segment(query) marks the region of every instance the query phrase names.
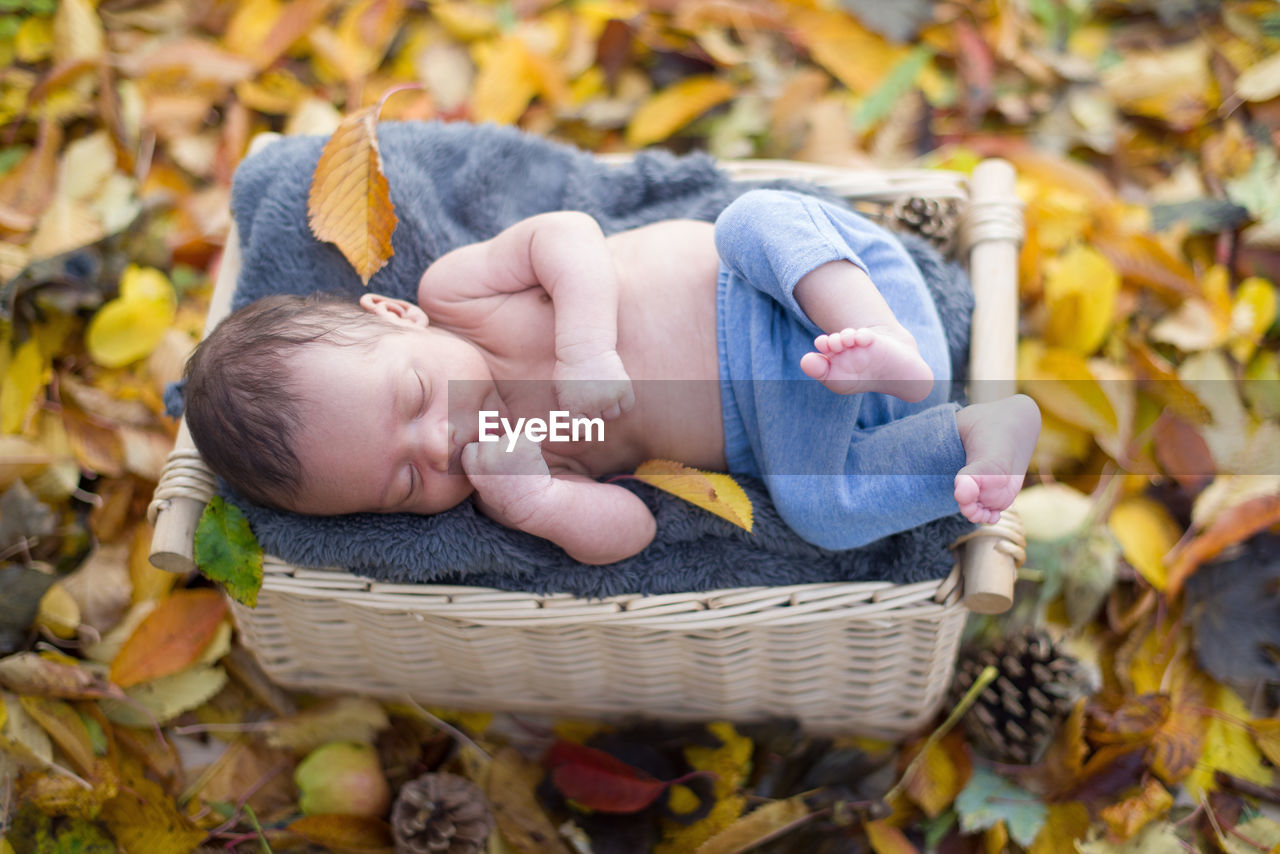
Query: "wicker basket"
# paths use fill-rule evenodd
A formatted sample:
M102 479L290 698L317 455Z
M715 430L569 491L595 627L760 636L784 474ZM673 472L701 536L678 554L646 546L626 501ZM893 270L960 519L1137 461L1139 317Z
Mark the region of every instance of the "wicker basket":
M1015 569L1022 559L1022 532L1016 516L1007 512L999 525L982 527L957 548L957 567L947 579L906 585L873 582L820 584L587 600L565 595L534 595L481 588L377 583L341 570L305 570L268 557L257 609L232 608L243 641L272 678L290 688L404 697L456 708L516 711L599 717L640 714L671 719L756 719L773 715L796 716L811 730L897 737L928 722L945 698L963 625L969 611L996 612L1009 607ZM1014 393L1017 246L1023 229L1010 166L998 160L981 163L972 177L928 170L862 171L781 161L725 162L738 178L798 178L824 187L890 218L907 198L943 200L938 209L959 211L957 241L968 254L976 298L970 372L975 403ZM151 507L156 531L151 561L173 571L191 571L192 533L214 484L183 427ZM241 263L235 227L231 228L205 332L226 315Z

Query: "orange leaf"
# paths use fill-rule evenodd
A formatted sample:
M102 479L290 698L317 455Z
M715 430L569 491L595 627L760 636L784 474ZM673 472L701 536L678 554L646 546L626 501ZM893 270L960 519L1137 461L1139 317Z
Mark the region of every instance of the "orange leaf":
M670 460L651 460L643 463L637 468L634 476L638 479L687 501L749 531L753 528L753 510L748 496L732 478L724 474L703 472Z
M314 173L308 201L309 228L318 240L334 243L355 269L365 285L394 253L391 238L398 222L390 196L389 186L383 173L376 133L376 119L386 95L377 104L351 114L342 121L325 146Z
M1243 541L1280 521L1280 495L1264 495L1245 502L1220 514L1207 530L1190 540L1185 540L1166 558L1169 563L1167 594L1172 597L1177 595L1186 579L1203 563L1211 559L1230 546Z
M342 851L357 854L390 854L393 846L392 834L388 825L383 820L361 816L340 814L321 814L300 818L288 825L286 829L312 843Z
M1116 837L1123 841L1129 839L1152 820L1167 813L1173 804L1173 797L1161 783L1150 778L1141 792L1136 795L1101 809L1101 816Z
M179 590L160 603L143 621L123 645L111 665L110 679L122 688L181 671L195 662L213 638L228 609L226 600L220 592L212 589Z

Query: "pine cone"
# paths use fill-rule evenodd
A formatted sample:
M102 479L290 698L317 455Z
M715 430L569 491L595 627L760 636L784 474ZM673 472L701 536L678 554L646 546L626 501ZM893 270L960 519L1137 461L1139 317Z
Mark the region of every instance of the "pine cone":
M1000 675L981 692L963 720L971 742L982 754L997 761L1018 764L1030 764L1037 761L1051 742L1059 727L1071 713L1077 698L1088 692L1090 682L1079 661L1057 650L1047 634L1039 630L1029 630L1006 638L992 647L960 655L952 690L953 702L958 702L988 665L996 666Z
M925 238L944 254L951 250L958 223L959 208L956 200L912 197L896 200L887 212L887 219L891 227L917 234Z
M465 778L447 773L428 773L408 782L401 788L392 810L391 818L396 854L475 854L481 850L494 826L493 820L485 794L478 786Z

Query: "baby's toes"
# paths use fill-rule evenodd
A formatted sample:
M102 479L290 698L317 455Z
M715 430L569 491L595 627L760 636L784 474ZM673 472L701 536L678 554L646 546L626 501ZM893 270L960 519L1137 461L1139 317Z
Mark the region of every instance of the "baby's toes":
M962 508L968 505L976 505L977 500L980 493L980 488L976 480L972 475L961 473L955 477L954 494L955 499Z
M859 330L851 328L846 328L837 334L844 348L853 348L857 346L866 346L859 341Z
M816 380L824 380L831 369L830 361L825 355L815 352L806 353L801 359L800 366L802 371L807 376Z

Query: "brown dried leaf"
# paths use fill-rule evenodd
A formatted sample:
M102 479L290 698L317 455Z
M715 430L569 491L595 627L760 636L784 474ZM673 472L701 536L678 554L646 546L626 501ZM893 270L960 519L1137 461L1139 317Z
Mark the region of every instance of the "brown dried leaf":
M352 854L391 854L393 847L392 833L388 824L382 820L363 816L339 814L322 814L299 818L287 826L286 830L312 843Z
M228 608L225 597L218 591L209 589L176 591L147 616L124 644L111 665L110 673L113 683L125 687L178 672L197 661L216 634Z
M1168 556L1168 595L1176 596L1189 576L1202 564L1216 556L1228 547L1247 540L1255 534L1280 522L1280 495L1264 495L1245 502L1219 514L1207 529L1190 539L1184 539Z
M503 747L493 757L486 786L486 793L498 828L505 843L516 854L568 854L568 850L559 837L555 826L538 803L535 792L545 774L544 769L525 759L515 748Z
M275 721L266 729L264 735L269 745L285 748L301 755L331 741L350 741L373 743L376 733L390 725L383 707L372 699L357 697L341 697L308 709L295 715Z
M389 186L383 173L376 132L376 119L381 107L381 101L376 105L357 111L344 119L325 146L314 173L308 203L309 225L317 239L334 243L356 270L365 285L394 253L391 238L398 222L390 196Z
M33 652L23 652L0 659L0 684L19 694L34 696L73 699L118 698L124 695L117 686L107 683L67 659L55 660Z
M740 817L708 839L697 848L696 854L731 854L752 849L775 837L806 817L812 812L801 797L797 796L784 800L771 801ZM876 845L874 839L872 843L878 854L883 854L882 849ZM912 847L902 851L915 851Z

